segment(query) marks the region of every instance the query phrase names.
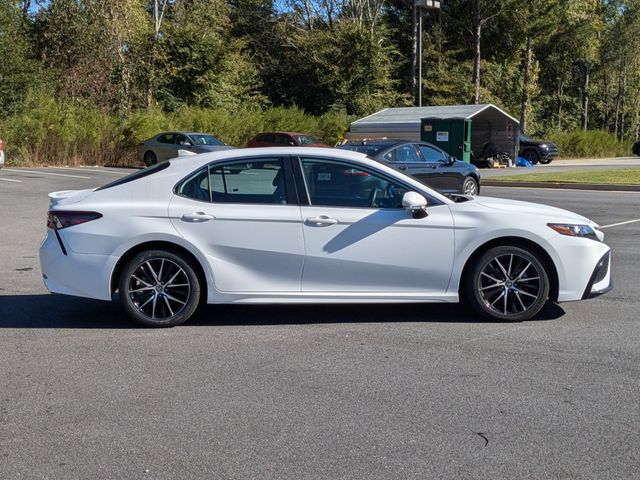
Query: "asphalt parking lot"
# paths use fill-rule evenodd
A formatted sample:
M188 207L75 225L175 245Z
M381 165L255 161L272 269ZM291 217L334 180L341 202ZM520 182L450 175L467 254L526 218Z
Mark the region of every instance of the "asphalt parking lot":
M39 278L38 247L44 235L48 191L97 187L127 173L126 169L4 169L0 173L0 479L69 479L73 478L130 479L202 478L233 479L351 479L502 478L636 479L640 465L640 248L640 193L486 187L482 194L540 202L576 211L605 226L606 241L613 249L614 290L602 298L546 307L536 320L508 324L479 321L457 306L411 305L362 306L209 306L183 327L160 330L137 328L111 303L48 294Z

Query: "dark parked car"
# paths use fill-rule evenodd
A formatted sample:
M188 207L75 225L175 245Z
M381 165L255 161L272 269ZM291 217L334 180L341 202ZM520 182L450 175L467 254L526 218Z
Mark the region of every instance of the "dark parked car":
M232 148L212 135L206 133L186 132L163 132L143 142L138 148L138 158L147 166L179 156L179 150L184 150L196 154L204 153Z
M441 149L429 143L393 140L375 140L349 143L338 148L364 153L373 159L407 174L444 194L459 194L478 195L480 190L480 174L474 165L456 159Z
M524 158L534 164L540 163L543 164L547 164L557 157L558 153L558 149L555 143L547 141L533 139L521 133L518 155Z
M328 145L323 144L317 139L307 134L296 132L265 132L257 135L248 142L247 146L252 147L290 146L321 147L328 147Z
M633 145L632 150L633 154L640 156L640 141L633 143Z

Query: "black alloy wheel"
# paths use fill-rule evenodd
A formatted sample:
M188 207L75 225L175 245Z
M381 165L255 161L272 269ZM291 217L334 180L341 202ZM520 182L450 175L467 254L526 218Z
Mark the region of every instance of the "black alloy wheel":
M507 321L523 321L531 318L541 310L547 301L549 293L549 280L547 272L543 263L534 252L518 247L505 245L491 248L474 261L463 280L463 291L465 300L470 304L477 313L484 317L492 320Z
M119 281L119 295L121 304L129 316L134 320L147 326L164 327L179 325L189 319L198 306L201 292L200 282L193 266L179 254L163 250L151 250L142 252L134 256L126 265L122 271Z

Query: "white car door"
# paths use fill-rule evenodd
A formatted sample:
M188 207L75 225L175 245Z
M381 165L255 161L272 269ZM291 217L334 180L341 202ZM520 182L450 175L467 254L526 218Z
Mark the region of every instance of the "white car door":
M428 217L417 219L402 208L401 199L408 188L400 182L368 169L357 168L341 160L300 158L310 206L301 206L306 254L301 290L312 292L372 292L438 294L445 292L450 279L454 256L454 239L452 215L447 205L434 205L428 209Z
M288 158L275 158L261 157L242 162L235 161L213 164L198 171L180 184L169 205L169 215L177 231L205 255L210 265L216 289L221 292L300 292L304 256L304 243L302 235L301 215L290 176L285 173L285 163L290 162Z

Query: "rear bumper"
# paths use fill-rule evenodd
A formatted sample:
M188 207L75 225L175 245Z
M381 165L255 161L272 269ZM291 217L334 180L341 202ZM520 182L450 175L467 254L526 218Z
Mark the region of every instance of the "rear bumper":
M60 241L53 230L49 230L40 248L39 254L43 281L46 287L50 292L103 300L110 300L110 274L117 261L117 257L107 255L87 254L79 254L64 246L64 240Z

